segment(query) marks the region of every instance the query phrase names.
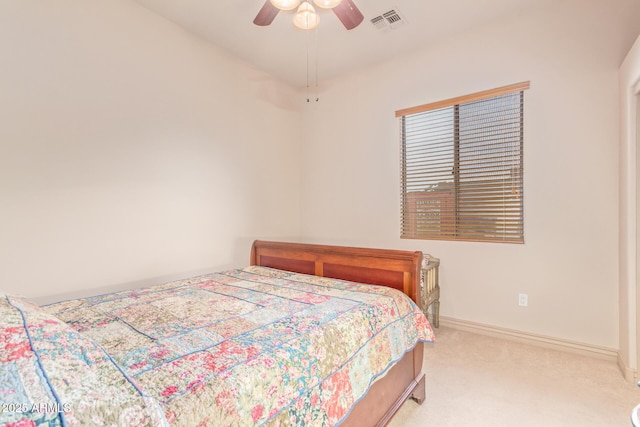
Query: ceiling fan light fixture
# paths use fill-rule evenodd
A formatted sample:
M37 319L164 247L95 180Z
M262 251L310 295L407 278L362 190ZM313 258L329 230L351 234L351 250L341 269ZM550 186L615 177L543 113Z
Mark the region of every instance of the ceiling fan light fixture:
M300 29L307 30L312 29L318 26L320 18L313 7L309 2L305 1L299 7L293 19L294 26Z
M328 9L332 9L340 4L342 0L313 0L313 1L318 7Z
M292 10L296 8L300 5L301 0L270 0L271 4L275 7L281 10Z

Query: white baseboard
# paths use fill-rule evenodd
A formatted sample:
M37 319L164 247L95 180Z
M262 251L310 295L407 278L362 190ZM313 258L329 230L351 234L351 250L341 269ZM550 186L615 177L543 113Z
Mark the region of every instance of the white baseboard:
M637 382L637 371L627 366L621 356L619 352L617 358L617 364L624 377L626 381L633 383Z
M440 325L455 329L509 340L537 346L541 347L554 349L597 358L607 360L617 364L622 372L626 379L633 378L629 381L635 380L635 372L624 366L619 355L618 350L609 348L550 337L504 328L487 325L469 321L440 316Z

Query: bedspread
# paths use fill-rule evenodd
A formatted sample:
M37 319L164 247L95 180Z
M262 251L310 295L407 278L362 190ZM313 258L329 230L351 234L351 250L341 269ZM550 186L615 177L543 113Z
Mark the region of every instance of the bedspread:
M421 311L406 295L393 289L293 273L261 267L249 267L174 282L155 287L63 302L45 307L47 312L71 326L75 332L94 343L121 375L128 390L134 389L140 410L134 418L142 425L157 424L153 401L162 409L165 424L190 426L201 425L334 425L340 423L377 378L419 342L433 342L431 327ZM74 402L63 402L73 408Z

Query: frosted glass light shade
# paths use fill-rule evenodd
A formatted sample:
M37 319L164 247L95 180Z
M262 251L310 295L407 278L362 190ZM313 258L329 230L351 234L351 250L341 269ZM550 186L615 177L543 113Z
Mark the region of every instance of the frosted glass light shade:
M319 23L320 18L311 4L305 1L299 7L293 19L294 25L298 28L306 30L315 28Z
M332 9L341 3L342 0L313 0L314 3L319 7L328 9Z
M277 8L281 10L292 10L299 6L301 1L302 0L270 0L271 4Z

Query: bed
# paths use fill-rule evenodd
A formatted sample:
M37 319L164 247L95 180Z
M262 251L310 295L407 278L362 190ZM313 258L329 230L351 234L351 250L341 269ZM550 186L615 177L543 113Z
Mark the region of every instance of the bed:
M40 308L21 298L5 295L0 298L0 426L50 425L204 425L324 425L365 426L385 425L409 397L421 403L425 397L425 379L422 367L424 343L433 342L434 335L421 307L420 268L423 254L419 252L257 241L253 242L249 267L213 273L148 288L65 301Z

